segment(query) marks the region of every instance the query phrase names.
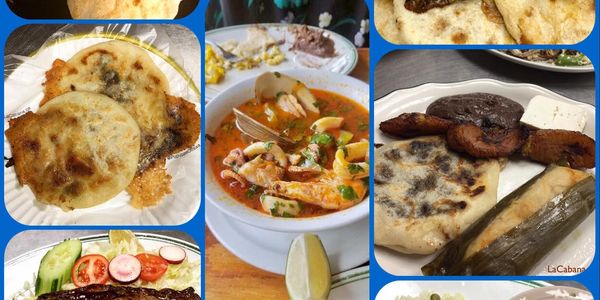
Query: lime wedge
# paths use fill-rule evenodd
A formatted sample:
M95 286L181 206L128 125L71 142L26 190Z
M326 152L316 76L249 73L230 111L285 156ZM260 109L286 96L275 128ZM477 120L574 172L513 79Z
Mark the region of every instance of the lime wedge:
M285 279L289 295L292 300L324 300L328 297L331 287L331 273L328 258L324 248L318 236L311 234L302 234L293 240L288 254Z
M129 230L110 230L108 235L110 244L115 246L122 242L124 242L131 245L135 245L137 249L136 253L144 252L144 249L142 245L138 240L133 232Z

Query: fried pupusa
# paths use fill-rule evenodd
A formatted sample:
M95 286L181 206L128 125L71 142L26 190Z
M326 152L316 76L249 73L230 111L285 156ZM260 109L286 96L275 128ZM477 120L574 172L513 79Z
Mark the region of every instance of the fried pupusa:
M448 149L445 139L440 136L429 136L389 143L375 150L374 224L375 244L387 247L403 253L431 254L456 237L496 203L500 164L497 160L471 160Z
M135 119L141 130L141 146L138 167L138 176L142 176L144 171L154 164L153 168L164 168L166 159L174 154L193 147L199 138L200 128L200 116L194 104L182 98L169 95L170 89L167 77L154 63L146 50L132 43L120 41L110 41L97 44L82 50L67 61L57 59L50 70L46 73L45 96L40 105L44 106L57 96L72 91L86 91L104 94L114 99ZM157 179L157 185L150 182L143 186L152 187L160 187L164 180L155 176L149 176ZM148 195L155 195L162 198L165 192L153 193L149 191ZM137 201L132 202L155 203L159 201Z
M66 0L71 14L74 19L174 19L178 12L181 0Z
M5 133L11 147L15 170L20 183L29 186L39 201L58 206L65 210L90 207L100 204L114 197L130 184L137 170L140 146L140 130L134 119L117 102L106 96L100 94L84 92L70 92L56 98L50 103L40 108L36 113L30 112L9 122L10 127Z

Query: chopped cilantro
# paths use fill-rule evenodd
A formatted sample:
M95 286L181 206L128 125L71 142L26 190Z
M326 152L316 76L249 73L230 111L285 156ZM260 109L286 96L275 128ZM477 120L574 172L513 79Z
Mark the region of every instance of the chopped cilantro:
M282 215L282 217L287 218L294 218L295 216L289 213L284 211Z
M321 109L325 109L328 105L328 104L325 100L319 99L313 104L318 108Z
M358 129L362 131L368 130L369 129L369 125L368 124L364 122L360 122L358 126Z
M271 141L269 142L265 142L265 144L264 145L266 150L269 151L270 151L275 143Z
M270 209L270 214L273 216L277 216L279 215L276 207L274 207Z
M330 135L326 133L318 133L314 135L313 135L310 140L311 143L317 143L317 144L326 146L331 144L333 142L334 138Z
M281 77L281 73L277 72L274 72L275 77L280 78Z
M222 130L226 131L227 134L231 133L231 132L235 127L234 123L232 122L228 122L230 123L227 123L222 126Z
M246 193L246 196L247 198L251 198L256 194L257 190L258 192L259 186L254 184L250 186Z
M358 198L357 194L351 186L342 185L338 185L337 188L338 190L341 194L343 199L348 200L354 200Z
M302 150L301 153L307 160L314 162L316 162L316 160L313 154L309 149L306 148Z
M348 155L348 151L346 147L344 146L340 146L342 147L338 147L338 149L343 151L344 153L344 157L347 157Z
M352 164L348 164L347 168L351 175L352 173L353 175L364 171L364 168L357 164L351 163Z

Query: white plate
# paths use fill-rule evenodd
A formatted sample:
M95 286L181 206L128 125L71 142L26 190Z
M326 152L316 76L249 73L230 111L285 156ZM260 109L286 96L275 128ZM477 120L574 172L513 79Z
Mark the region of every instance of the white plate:
M440 294L447 293L460 293L464 296L465 300L479 300L483 299L490 300L508 300L521 293L537 289L552 286L548 283L539 281L395 281L384 286L378 293L375 300L394 300L398 296L418 296L422 291L431 292L435 292ZM526 300L535 300L540 298L529 298Z
M407 112L425 112L427 107L434 101L443 96L477 92L484 92L496 94L507 97L526 107L531 98L537 95L542 95L579 106L586 111L587 122L584 131L585 135L595 138L595 108L590 105L574 101L543 88L529 84L510 84L488 79L478 79L469 81L445 84L427 84L413 88L395 91L375 102L374 123L375 128L383 121L390 119ZM587 268L593 260L595 249L595 211L569 235L563 240L531 270L531 274L546 275L570 275L566 273L553 273L548 269L560 265ZM421 267L431 261L436 256L410 255L403 254L375 245L375 257L383 269L392 274L399 275L421 275ZM503 169L500 174L498 193L498 199L501 199L536 175L544 170L545 166L529 161L521 160L519 161L510 161ZM386 143L394 140L382 134L379 130L375 130L374 143Z
M556 299L571 300L593 300L592 294L588 291L575 288L567 286L549 286L547 287L542 287L523 292L510 299L513 300L552 300Z
M488 52L498 57L521 65L537 69L555 72L566 73L585 73L594 72L594 67L592 64L584 66L560 66L544 62L536 61L531 61L524 59L511 55L499 50L488 50Z
M34 279L39 267L40 261L47 252L58 243L57 243L27 252L19 256L4 263L4 274L11 274L4 277L4 300L12 299L12 296L22 291L25 283L35 284ZM191 261L197 261L201 260L200 250L197 245L185 241L170 237L157 234L147 233L136 233L137 238L146 250L151 251L167 245L172 245L181 247L186 251L187 259ZM78 238L82 243L84 250L90 243L99 242L108 242L108 234L99 234L90 236ZM196 288L198 294L201 294L201 285L199 282ZM200 268L199 273L203 268Z
M271 231L292 232L301 232L322 231L345 226L368 217L369 211L369 198L354 206L344 210L317 217L307 218L276 218L248 207L232 197L222 188L213 172L211 159L207 159L205 163L205 187L206 201L210 202L222 212L242 222ZM301 81L310 88L322 89L342 95L362 105L368 109L369 105L369 88L367 84L349 76L317 70L303 70L297 69L280 72ZM231 112L233 108L247 102L254 94L255 78L248 78L234 87L222 92L205 106L205 133L211 135L220 128L222 120ZM209 153L212 146L210 142L205 144L205 152Z
M332 288L328 300L360 300L369 299L369 266L365 266L334 275L332 278Z
M103 204L94 207L66 212L57 207L38 202L29 188L21 186L18 182L14 168L4 168L4 201L9 214L18 222L29 225L61 225L65 224L90 225L122 224L127 225L177 225L185 223L195 215L200 205L200 172L201 168L200 147L198 143L189 154L184 152L167 161L168 172L172 177L172 193L166 196L158 206L142 209L135 209L128 204L130 197L125 191ZM45 80L45 72L51 68L52 62L56 59L68 60L79 51L95 44L111 40L107 38L80 37L73 39L69 39L42 49L35 55L17 67L5 81L4 104L5 115L19 114L27 110L36 111L43 96L43 88L42 84ZM200 111L199 96L179 66L164 54L153 48L153 52L146 50L154 62L167 77L171 87L171 94L187 99L196 104L196 110ZM10 144L4 139L4 156L11 157ZM4 119L4 130L8 129L8 118Z
M220 92L234 85L241 80L259 75L266 71L279 71L291 69L308 69L309 67L301 63L306 60L322 59L324 63L315 69L326 70L332 72L344 74L349 74L354 68L358 61L358 53L356 47L348 40L344 37L334 32L329 30L312 27L311 28L325 31L334 42L337 56L332 58L324 59L288 50L292 47L295 36L287 30L293 26L299 25L289 24L268 23L258 25L267 27L269 35L278 41L283 40L283 44L279 46L282 51L286 56L286 60L280 64L275 66L269 66L263 63L257 68L241 71L235 69L227 70L224 80L218 84L207 84L205 92L207 99L211 99ZM206 32L205 39L219 44L231 40L236 40L239 42L246 40L247 33L247 29L257 24L247 24L220 28Z
M284 275L289 247L293 239L300 234L294 233L287 233L264 230L240 222L220 212L212 203L206 201L206 223L220 243L232 253L247 263L267 271ZM339 229L320 232L315 232L323 243L328 255L332 273L336 273L356 267L369 261L369 228L368 217L360 221Z

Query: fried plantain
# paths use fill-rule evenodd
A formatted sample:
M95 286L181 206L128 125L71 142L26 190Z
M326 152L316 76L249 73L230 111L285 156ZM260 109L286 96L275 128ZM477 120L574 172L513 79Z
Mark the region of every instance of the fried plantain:
M380 130L385 133L396 137L405 138L409 138L421 136L444 134L453 123L453 122L438 117L420 113L404 113L392 119L380 123Z
M546 164L557 163L563 161L567 161L572 168L591 168L595 167L595 141L591 138L581 133L574 131L546 129L548 130L538 130L530 134L525 143L521 151L524 156L532 160Z
M521 128L517 128L505 130L501 129L489 130L484 130L472 123L452 125L447 132L446 136L449 147L458 152L464 152L476 158L496 158L509 156L521 148L527 137L527 133L525 129Z

